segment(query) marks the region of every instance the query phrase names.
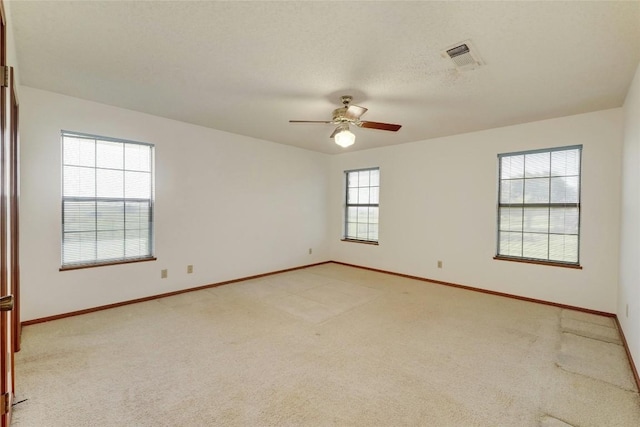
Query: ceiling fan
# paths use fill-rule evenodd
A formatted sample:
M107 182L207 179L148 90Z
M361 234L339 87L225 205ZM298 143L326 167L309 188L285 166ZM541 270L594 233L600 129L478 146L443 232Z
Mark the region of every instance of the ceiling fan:
M355 135L349 129L349 125L352 124L359 127L390 131L398 131L402 125L359 120L360 118L367 110L367 108L355 105L351 105L352 96L345 95L341 97L342 107L338 108L333 111L333 119L329 121L317 121L295 120L290 120L289 123L330 123L338 125L329 138L335 138L335 143L343 147L347 147L353 144L355 140Z

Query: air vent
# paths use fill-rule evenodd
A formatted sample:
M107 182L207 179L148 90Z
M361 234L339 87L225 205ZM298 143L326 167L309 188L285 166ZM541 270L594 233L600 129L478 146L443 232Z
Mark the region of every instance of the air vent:
M442 56L445 58L450 58L458 69L462 71L471 70L483 65L483 63L477 51L469 39L468 40L452 46L442 51Z

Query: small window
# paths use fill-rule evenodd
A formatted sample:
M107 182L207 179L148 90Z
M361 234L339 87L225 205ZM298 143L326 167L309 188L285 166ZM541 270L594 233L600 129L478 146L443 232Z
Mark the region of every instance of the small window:
M153 210L154 178L153 174L154 152L153 145L62 131L62 269L133 261L153 258Z
M497 258L537 261L554 264L579 265L581 154L582 146L573 146L560 148L503 154L499 155L499 185Z
M345 228L344 240L349 240L373 243L378 243L378 227L380 176L379 168L373 168L369 169L345 171L346 183Z

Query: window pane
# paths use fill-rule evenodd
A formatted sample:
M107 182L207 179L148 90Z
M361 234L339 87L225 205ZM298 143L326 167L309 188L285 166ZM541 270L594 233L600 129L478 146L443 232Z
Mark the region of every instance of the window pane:
M500 237L500 250L498 254L508 256L515 256L519 257L522 256L522 233L508 232L500 232L499 239Z
M366 207L360 207L356 209L358 209L357 222L362 223L367 223L368 221L368 217L369 209Z
M507 231L522 231L523 221L523 208L500 208L500 230Z
M580 153L579 149L573 149L574 150L556 151L551 153L551 176L575 176L579 175Z
M523 225L523 230L526 232L530 232L547 233L549 228L549 208L524 208Z
M580 176L580 162L581 150L577 149L567 151L567 170L566 174L569 175Z
M142 230L147 232L151 227L151 206L146 202L125 202L125 228L128 230Z
M99 231L97 233L97 257L101 260L110 260L123 259L125 254L124 251L124 230L120 229L121 230Z
M549 203L549 178L536 178L534 179L528 179L525 181L524 194L524 203Z
M67 233L63 234L63 264L68 264L88 262L94 262L96 259L96 236L95 232L79 232L75 233Z
M557 177L551 178L551 203L579 203L579 177L575 176L571 177Z
M124 220L124 204L123 200L118 202L97 202L97 228L99 231L120 230L124 229L125 225Z
M120 170L98 169L96 170L97 188L97 197L124 198L124 171Z
M506 156L501 158L501 179L505 179L520 178L524 177L524 155L519 155L515 156Z
M356 238L357 236L357 223L353 222L349 222L348 224L347 222L347 237L350 238Z
M574 235L549 235L549 259L554 260L574 263L578 261L578 237Z
M151 172L151 147L149 146L138 144L124 144L125 156L125 163L124 168L127 170L142 171Z
M372 186L376 186L376 187L380 185L379 178L379 170L377 169L375 169L370 171L370 185Z
M128 198L151 199L151 174L146 172L132 172L126 171L124 173L125 187L124 185L125 193L124 198Z
M550 227L549 231L552 233L565 234L578 234L579 218L579 212L578 208L552 208L550 211Z
M124 144L122 143L106 141L98 141L96 143L96 167L100 168L123 169L124 165Z
M347 212L347 221L350 222L356 222L357 220L357 214L358 208L356 207L348 207Z
M65 233L83 231L95 231L96 227L96 215L95 202L91 201L63 201L63 232Z
M544 260L548 259L548 234L543 234L523 233L523 251L522 256L526 258L542 259Z
M95 167L95 141L91 140L69 137L65 137L63 147L63 165L69 165L84 166Z
M369 223L372 224L378 224L379 220L378 219L378 214L379 208L377 207L370 207L369 209L368 207L369 215Z
M543 153L537 153L529 154L525 155L525 177L529 178L532 177L548 177L550 174L550 152L545 152Z
M379 202L379 187L372 187L370 188L369 197L370 195L369 203L376 204L380 203Z
M364 223L365 224L359 223L357 225L357 239L366 240L368 240L368 224Z
M518 204L523 203L524 199L524 179L514 180L502 181L501 186L501 194L500 203L507 204Z
M369 177L370 177L370 173L367 169L366 171L361 171L358 173L359 177L359 182L358 186L361 187L369 186L370 182Z
M349 188L358 187L358 172L350 172L347 174L348 178L348 186Z
M378 239L378 224L369 224L368 230L369 228L368 240L375 241L379 240Z
M95 169L86 167L64 166L63 169L63 197L95 197L96 192L95 179Z
M348 192L348 203L353 204L357 204L358 202L358 189L356 188L352 189L349 189Z
M369 194L369 187L360 187L358 190L358 203L365 204L366 204L370 203Z
M143 230L127 230L125 233L125 256L129 258L146 256L150 253L148 232L146 232Z

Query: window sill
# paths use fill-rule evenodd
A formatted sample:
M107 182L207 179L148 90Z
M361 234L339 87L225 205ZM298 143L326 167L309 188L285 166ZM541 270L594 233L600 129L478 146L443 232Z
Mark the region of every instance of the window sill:
M370 245L374 245L376 246L380 244L376 241L359 240L355 239L350 239L344 238L340 240L344 242L346 242L357 243Z
M147 257L145 258L141 258L129 260L119 261L106 262L87 264L81 264L65 266L60 267L59 271L65 271L82 269L99 267L117 265L135 263L139 262L154 261L158 259L155 257Z
M575 269L582 269L582 266L577 264L569 264L550 261L546 261L529 259L514 258L502 256L494 256L494 260L508 261L515 262L534 264L551 266Z

